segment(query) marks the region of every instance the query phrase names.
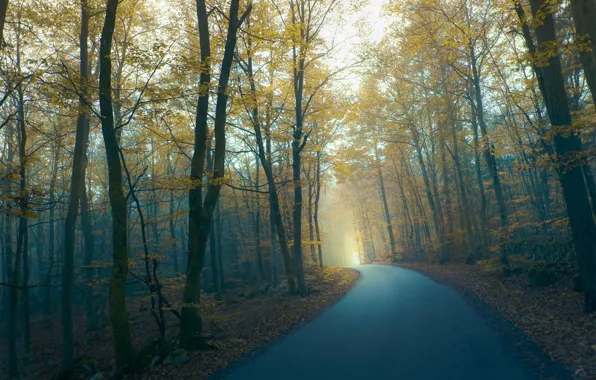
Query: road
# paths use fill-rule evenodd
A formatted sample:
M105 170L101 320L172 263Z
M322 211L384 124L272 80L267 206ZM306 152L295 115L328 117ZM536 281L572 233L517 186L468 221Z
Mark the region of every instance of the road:
M372 265L356 267L361 273L361 279L346 296L320 316L264 350L233 365L226 371L215 375L213 379L248 380L338 379L473 380L518 380L550 378L531 374L531 369L516 355L503 337L489 326L477 311L470 307L460 295L453 290L415 272L397 267ZM543 368L545 363L535 364ZM554 375L555 379L564 378Z

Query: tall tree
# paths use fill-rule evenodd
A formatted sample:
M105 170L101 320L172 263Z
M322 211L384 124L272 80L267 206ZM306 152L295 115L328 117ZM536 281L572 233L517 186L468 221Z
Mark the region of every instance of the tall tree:
M73 279L75 263L75 257L76 225L82 194L85 190L85 165L88 135L89 131L89 119L87 115L87 106L86 91L88 76L88 53L87 42L89 35L89 12L86 1L82 0L81 5L81 27L79 36L80 56L80 67L79 71L81 95L79 101L79 113L77 121L74 153L73 157L69 204L65 222L64 235L64 258L62 270L62 296L61 300L62 314L62 361L60 370L63 376L67 376L74 367L74 352L73 329L72 302Z
M127 204L123 189L122 167L120 159L112 102L112 66L111 62L112 44L117 15L118 0L107 0L105 20L101 34L99 56L99 94L101 123L108 168L109 197L112 214L112 234L113 256L109 287L109 294L110 318L113 331L116 366L118 371L124 371L131 364L134 354L131 337L131 333L126 303L125 287L129 269L128 240Z
M213 170L204 200L202 196L202 186L201 181L203 177L207 146L207 127L212 60L207 8L205 0L196 0L197 17L199 30L201 62L201 70L195 128L194 151L192 159L190 178L193 186L189 191L189 231L187 275L184 288L180 328L180 345L188 349L203 347L206 343L202 335L202 323L197 307L200 300L200 275L203 267L206 245L212 224L213 214L223 182L225 165L227 103L229 95L228 84L236 46L238 29L250 12L252 5L248 6L243 15L239 17L239 0L232 0L230 5L227 34L217 91L214 129L215 143Z
M530 4L534 19L538 20L535 25L535 29L537 44L534 59L541 63L536 65L542 79L541 91L546 105L548 115L553 128L555 149L558 157L557 168L557 173L562 186L581 275L585 296L584 308L586 312L596 312L596 225L590 207L588 195L582 170L582 144L577 132L571 131L572 119L567 99L559 53L553 46L557 46L557 38L553 13L547 2L543 0L531 0ZM526 39L528 48L531 53L534 47L532 40ZM521 22L525 24L526 20L522 13Z
M7 11L9 2L9 0L0 0L0 49L4 43L3 33Z

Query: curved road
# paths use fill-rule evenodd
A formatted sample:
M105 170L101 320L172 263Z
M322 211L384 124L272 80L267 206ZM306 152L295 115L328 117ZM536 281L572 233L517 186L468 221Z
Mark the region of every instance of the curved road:
M488 327L483 318L453 290L415 272L397 267L371 265L357 267L362 276L355 287L343 298L323 314L265 350L233 365L225 372L217 374L214 378L238 380L349 379L460 380L522 380L546 377L531 374L526 365L519 361L498 333Z

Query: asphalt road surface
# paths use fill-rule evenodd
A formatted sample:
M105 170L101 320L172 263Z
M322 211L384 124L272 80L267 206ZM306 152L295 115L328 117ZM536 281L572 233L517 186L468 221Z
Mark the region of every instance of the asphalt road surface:
M487 323L486 319L453 290L413 271L389 266L368 265L356 267L362 275L355 287L341 300L317 318L261 351L238 362L225 371L215 375L213 379L249 380L337 379L472 380L521 380L543 378L567 379L563 372L546 376L536 374L532 366L547 367L552 363L536 363L529 365L523 361L503 336Z

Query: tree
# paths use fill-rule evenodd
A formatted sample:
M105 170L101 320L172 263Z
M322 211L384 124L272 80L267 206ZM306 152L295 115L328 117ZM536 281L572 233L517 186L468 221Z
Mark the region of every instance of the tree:
M541 90L554 133L554 143L556 152L558 156L557 171L562 186L578 262L580 267L581 277L585 295L585 312L596 312L596 225L590 208L587 190L585 186L581 160L582 145L580 138L575 131L569 129L572 125L572 119L569 109L558 50L553 49L557 41L554 18L551 10L543 0L532 0L530 3L534 19L536 23L535 27L537 46L534 51L532 40L527 39L526 43L530 52L536 51L532 58L539 62L535 64L536 70L539 74L541 83ZM526 19L522 17L520 22L525 23Z
M204 347L205 343L202 333L202 323L197 308L200 296L200 274L203 267L207 238L212 227L213 212L217 203L224 175L225 165L227 103L229 95L228 84L236 46L238 29L251 11L250 4L240 18L239 15L239 0L231 0L228 27L217 92L214 129L215 143L213 170L204 200L202 196L202 181L207 145L207 127L209 100L209 89L211 78L211 64L212 60L207 8L204 0L196 0L201 50L201 77L199 87L199 96L196 115L195 137L190 179L193 187L189 190L189 231L187 275L184 290L180 329L181 346L188 349Z
M109 184L109 197L112 214L112 229L113 259L109 290L110 318L113 330L116 365L118 371L124 371L132 362L134 351L131 340L131 332L126 307L125 284L129 269L127 222L127 203L123 191L122 170L112 104L111 61L113 36L116 23L116 14L119 0L108 0L104 25L101 34L99 57L99 96L102 131L108 168ZM77 207L77 203L71 207Z
M0 0L0 45L4 44L4 40L3 35L5 21L9 2L8 0Z
M74 353L72 303L73 277L75 262L74 246L76 238L75 228L79 210L79 206L82 201L85 190L85 165L89 131L89 122L87 110L88 62L88 53L87 42L89 35L89 12L87 4L85 0L81 2L81 28L79 40L80 48L80 84L79 115L77 121L74 153L73 158L70 197L64 232L64 263L62 271L62 338L62 355L61 376L67 376L72 370L74 366Z

